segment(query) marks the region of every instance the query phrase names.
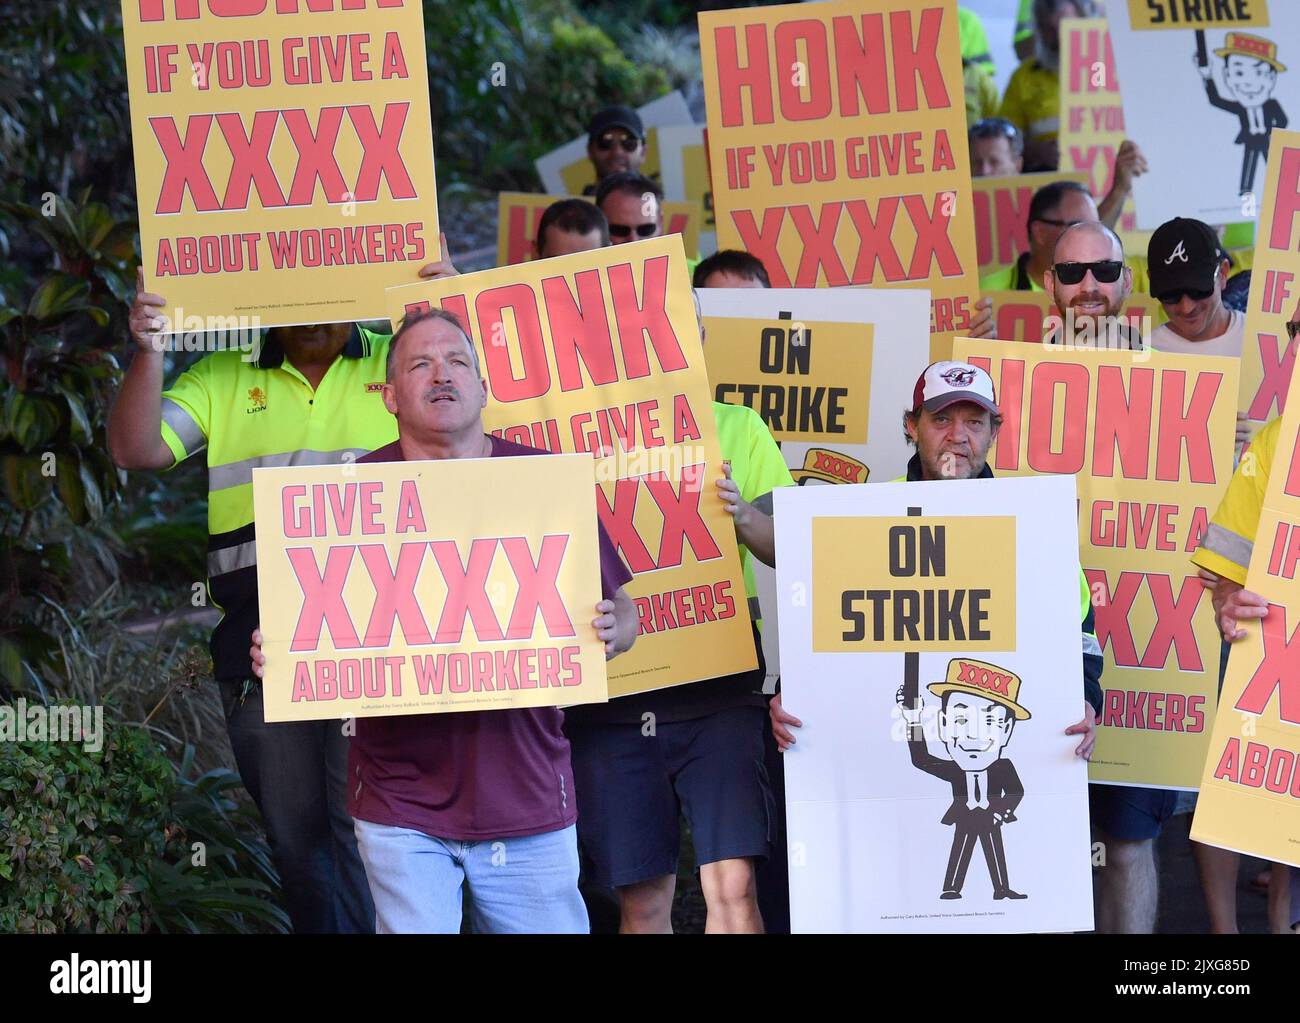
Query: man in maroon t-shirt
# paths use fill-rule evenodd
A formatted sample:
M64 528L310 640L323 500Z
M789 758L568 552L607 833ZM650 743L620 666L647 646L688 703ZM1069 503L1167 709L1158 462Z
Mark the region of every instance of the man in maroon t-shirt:
M563 711L545 707L358 719L350 753L350 810L376 911L376 931L383 933L456 933L461 927L462 884L470 889L472 929L481 932L587 932L589 919L578 889L579 868L569 744L562 731ZM473 344L452 314L436 309L406 319L390 343L384 402L398 420L399 440L360 458L361 462L538 455L546 453L484 434L482 418L487 392ZM610 658L632 646L637 625L634 605L621 588L631 577L601 527L600 556L603 595L593 625ZM254 673L262 675L261 636L254 634Z

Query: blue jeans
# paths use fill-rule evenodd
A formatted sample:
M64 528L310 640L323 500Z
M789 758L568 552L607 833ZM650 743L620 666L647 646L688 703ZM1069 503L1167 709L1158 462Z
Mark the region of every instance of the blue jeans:
M261 813L280 879L286 906L295 933L373 933L374 911L363 867L357 849L346 797L348 742L341 720L271 723L264 721L260 681L241 701L242 680L222 680L220 686L229 737L242 781Z
M476 933L589 933L589 920L578 887L579 866L575 826L536 835L493 840L463 841L436 838L415 830L355 820L356 837L374 901L377 933L459 933L461 925L463 885L470 894L470 925Z

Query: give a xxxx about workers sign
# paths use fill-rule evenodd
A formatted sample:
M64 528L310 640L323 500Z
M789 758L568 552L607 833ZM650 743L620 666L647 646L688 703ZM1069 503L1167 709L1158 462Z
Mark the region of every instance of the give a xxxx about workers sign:
M601 593L592 461L584 456L490 458L258 469L253 473L265 674L263 688L266 720L281 721L576 704L606 700L604 647L591 624ZM510 494L546 493L545 502L521 502Z
M382 288L416 278L418 267L439 257L439 236L422 8L418 0L122 0L145 290L166 297L170 332L355 321L382 317Z

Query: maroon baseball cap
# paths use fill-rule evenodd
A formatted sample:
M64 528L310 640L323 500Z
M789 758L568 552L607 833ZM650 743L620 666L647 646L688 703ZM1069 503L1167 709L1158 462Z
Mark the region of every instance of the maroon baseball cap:
M972 364L954 361L942 361L929 365L919 377L915 387L912 407L914 411L921 408L933 413L958 402L967 401L975 403L995 415L1000 415L992 379L986 371Z

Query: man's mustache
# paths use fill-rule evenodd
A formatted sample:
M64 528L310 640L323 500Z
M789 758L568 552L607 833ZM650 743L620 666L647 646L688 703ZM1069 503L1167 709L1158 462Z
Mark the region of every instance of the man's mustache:
M424 393L423 400L430 403L440 396L447 396L454 400L459 400L459 394L455 387L450 385L433 386Z

